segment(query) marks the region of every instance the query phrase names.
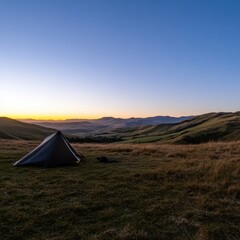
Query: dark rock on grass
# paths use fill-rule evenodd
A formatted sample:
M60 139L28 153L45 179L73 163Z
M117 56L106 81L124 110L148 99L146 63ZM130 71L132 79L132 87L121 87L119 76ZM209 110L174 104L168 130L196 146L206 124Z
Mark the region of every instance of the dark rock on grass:
M104 156L100 156L102 157L97 157L97 160L101 163L114 163L119 162L115 160L111 160Z

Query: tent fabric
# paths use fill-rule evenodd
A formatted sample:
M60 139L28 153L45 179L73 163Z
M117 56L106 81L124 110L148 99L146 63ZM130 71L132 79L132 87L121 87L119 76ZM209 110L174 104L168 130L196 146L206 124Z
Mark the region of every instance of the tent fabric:
M59 130L57 133L53 134L48 137L38 146L24 157L13 164L15 166L31 165L35 165L49 167L59 166L67 164L77 163L81 162L80 161L83 157L83 155L78 154L69 143L67 140Z

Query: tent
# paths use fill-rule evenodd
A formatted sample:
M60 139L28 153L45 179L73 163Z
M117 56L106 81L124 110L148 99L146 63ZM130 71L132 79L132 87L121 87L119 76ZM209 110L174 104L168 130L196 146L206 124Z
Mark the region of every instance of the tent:
M79 163L82 158L84 158L84 156L77 153L69 143L67 140L60 131L55 132L57 133L51 135L48 137L38 146L32 151L25 156L24 157L13 164L14 166L33 165L35 165L47 167L51 167L69 164L78 163Z

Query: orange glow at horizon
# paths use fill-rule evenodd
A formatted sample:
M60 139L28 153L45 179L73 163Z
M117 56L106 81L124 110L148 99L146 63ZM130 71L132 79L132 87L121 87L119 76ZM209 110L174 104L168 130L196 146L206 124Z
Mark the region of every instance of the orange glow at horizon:
M64 94L64 92L60 93L49 88L44 91L40 91L32 87L32 85L27 85L23 87L23 85L17 87L14 85L10 84L11 92L0 90L0 116L16 119L52 120L81 119L98 119L104 117L127 118L135 117L137 118L141 118L157 116L181 116L185 115L181 109L177 111L171 111L166 107L162 107L158 109L143 107L141 109L137 108L134 102L128 103L124 103L124 106L120 106L118 101L115 102L107 101L103 99L99 99L94 95L90 97L86 95L75 96L69 92ZM21 94L25 92L29 94Z
M59 120L76 119L94 119L101 118L101 116L93 115L48 115L34 115L28 114L30 115L15 114L11 115L7 114L2 116L7 117L20 120L21 119L25 119L42 120Z

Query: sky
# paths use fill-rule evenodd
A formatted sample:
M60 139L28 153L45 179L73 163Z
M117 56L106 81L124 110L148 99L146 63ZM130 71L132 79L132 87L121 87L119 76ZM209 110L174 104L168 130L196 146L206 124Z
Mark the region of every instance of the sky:
M0 116L19 118L52 119L87 118L97 118L106 116L121 117L143 117L161 115L179 116L196 115L208 112L229 111L240 111L240 1L236 0L51 0L0 0Z

